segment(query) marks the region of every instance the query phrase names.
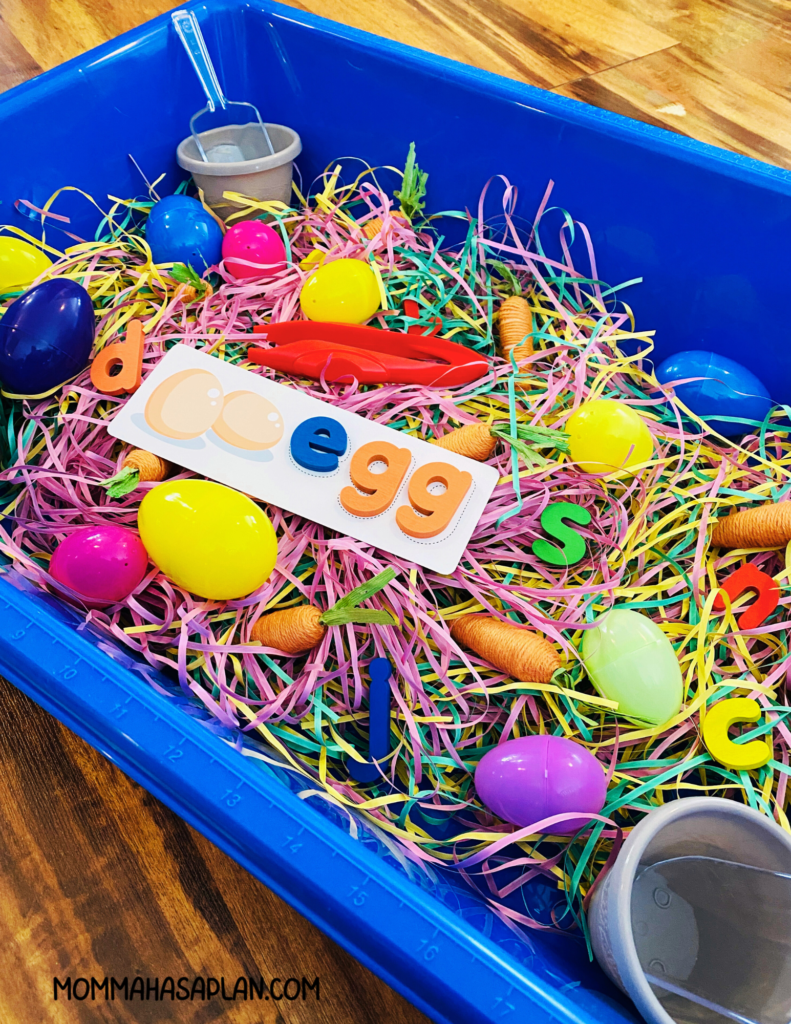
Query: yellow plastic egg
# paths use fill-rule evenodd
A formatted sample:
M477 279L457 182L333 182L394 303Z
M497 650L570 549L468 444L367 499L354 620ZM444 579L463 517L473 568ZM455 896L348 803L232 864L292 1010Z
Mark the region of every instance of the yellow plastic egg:
M164 574L177 585L201 597L216 600L230 600L244 597L258 589L272 573L277 555L277 542L274 530L267 516L249 497L218 483L201 480L182 480L162 483L148 492L141 502L138 514L138 527L141 539L151 559Z
M0 293L4 293L26 289L38 276L52 266L52 261L38 248L19 238L8 236L0 236Z
M301 290L300 303L305 316L311 320L359 324L369 319L380 308L380 293L376 276L369 264L360 260L343 258L322 264L306 281Z
M598 399L584 404L569 418L566 428L569 435L569 446L571 459L576 462L581 470L588 473L610 473L644 463L650 459L653 453L653 438L641 417L630 407L618 401L606 399Z

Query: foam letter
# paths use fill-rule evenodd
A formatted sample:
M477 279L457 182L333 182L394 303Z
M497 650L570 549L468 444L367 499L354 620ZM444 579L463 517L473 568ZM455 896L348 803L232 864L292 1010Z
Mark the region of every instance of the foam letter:
M756 601L745 610L738 618L739 630L755 629L770 616L777 606L780 598L780 590L774 579L751 563L746 563L725 579L721 587L733 602L746 591L754 590L758 594ZM725 603L721 593L717 593L713 606L714 610L721 611L725 609Z
M772 758L772 749L770 744L762 740L756 740L742 744L736 743L728 737L728 729L737 722L757 722L761 715L761 708L757 701L751 698L726 698L708 709L703 720L702 735L705 744L712 757L725 767L743 772L764 766Z
M302 467L313 472L330 472L338 469L339 459L346 451L348 440L346 431L338 421L326 416L311 417L299 424L292 434L290 445L291 454L295 462Z
M370 783L381 779L381 771L375 763L390 754L390 716L391 694L389 680L392 673L391 663L385 658L375 658L369 664L370 683L369 694L369 761L365 763L358 762L350 758L347 763L350 776L359 783Z
M472 475L446 463L434 462L425 465L416 470L410 479L408 487L408 497L412 507L405 505L398 508L395 521L404 533L417 539L425 539L435 537L446 529L468 491L472 480ZM441 483L446 488L441 494L432 494L428 489L433 483Z
M96 389L108 395L119 395L125 392L134 392L140 385L142 377L142 366L144 350L144 335L141 320L132 320L128 323L125 341L107 345L94 357L90 371L91 380ZM110 370L119 365L121 371L112 376Z
M591 513L581 506L568 502L553 502L548 505L541 514L541 526L546 534L561 542L562 548L542 538L535 540L532 545L533 554L545 563L557 566L570 566L582 560L586 553L586 543L577 531L565 525L564 520L569 520L581 526L587 526L591 520Z
M341 505L351 514L361 517L374 517L386 511L394 501L405 475L411 464L411 452L407 449L400 449L385 440L366 443L353 454L350 464L350 476L354 487L344 487L340 495ZM384 473L377 474L371 473L369 466L377 462L383 462L387 467ZM364 492L360 494L355 487Z

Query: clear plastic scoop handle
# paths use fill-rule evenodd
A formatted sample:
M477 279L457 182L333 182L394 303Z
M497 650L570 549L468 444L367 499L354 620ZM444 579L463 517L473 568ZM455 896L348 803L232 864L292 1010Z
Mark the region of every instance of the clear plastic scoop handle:
M181 40L207 97L209 111L213 112L219 107L224 110L226 106L226 100L215 71L198 22L193 11L178 10L171 15L175 29Z

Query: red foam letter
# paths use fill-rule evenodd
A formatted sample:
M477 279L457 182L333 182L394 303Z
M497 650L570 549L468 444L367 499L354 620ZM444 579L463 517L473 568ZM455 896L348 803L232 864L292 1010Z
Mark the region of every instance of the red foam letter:
M774 579L751 563L746 563L726 578L721 587L733 602L746 591L754 590L757 594L757 599L739 616L738 625L741 630L754 629L766 620L777 607L780 596L780 590ZM725 603L721 593L718 593L713 604L714 610L721 611L725 609Z

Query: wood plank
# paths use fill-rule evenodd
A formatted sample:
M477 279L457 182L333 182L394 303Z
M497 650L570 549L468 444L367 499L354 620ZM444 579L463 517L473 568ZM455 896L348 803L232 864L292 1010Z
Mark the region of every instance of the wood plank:
M534 0L529 6L522 0L294 0L293 5L320 15L531 84L549 87L673 45L677 39L628 11L621 10L613 0ZM2 9L13 32L43 68L51 67L175 6L168 0L141 0L133 5L105 0L61 0L53 5L44 0L3 0Z
M330 0L301 0L300 6L325 17L364 29L459 61L546 88L601 69L674 45L676 39L605 0L531 0L530 5L520 0Z
M777 88L770 88L761 80L770 78L791 62L791 42L777 36L769 53L760 48L752 51L736 50L722 59L701 56L685 45L676 47L568 84L555 90L562 94L785 167L791 167L791 102ZM760 72L757 66L765 58L768 67ZM738 70L741 53L743 70Z
M0 92L10 88L38 74L42 69L27 50L22 45L2 17L0 17Z
M4 680L0 680L0 907L0 1021L63 1024L166 1022L200 1024L219 1018L233 1024L428 1024L425 1017L168 809ZM53 978L152 978L208 976L229 979L260 974L267 978L320 978L320 998L294 1002L156 1001L107 1002L99 992L96 1001L53 1000Z
M181 5L167 0L136 0L133 4L121 0L15 0L1 0L0 12L9 29L42 69L49 69L131 29L165 11Z
M609 0L614 6L639 18L647 24L670 34L699 54L715 57L754 41L777 35L788 37L791 33L791 9L785 0L651 0L650 4L642 0Z

